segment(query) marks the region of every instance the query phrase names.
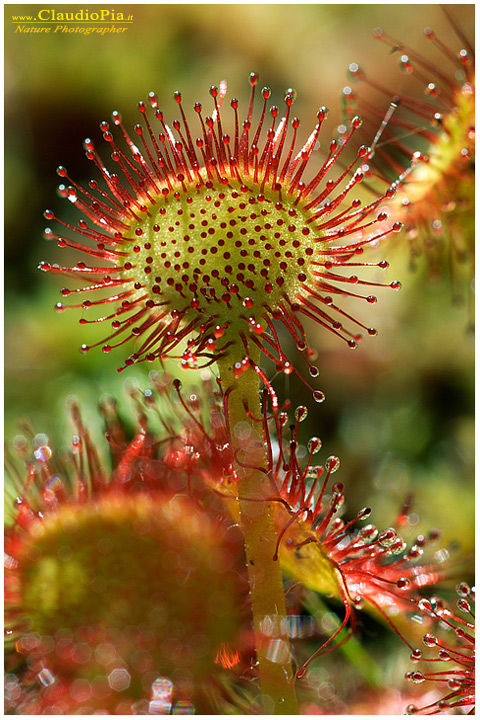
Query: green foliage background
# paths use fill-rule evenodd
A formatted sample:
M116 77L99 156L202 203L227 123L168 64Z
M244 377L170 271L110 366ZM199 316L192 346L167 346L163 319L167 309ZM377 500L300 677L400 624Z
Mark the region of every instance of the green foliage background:
M36 14L39 5L5 5L5 254L5 431L8 443L18 431L18 420L29 417L38 432L46 432L57 445L67 441L70 430L65 410L66 396L78 396L93 431L102 432L94 406L103 393L117 395L128 413L128 400L123 398L123 385L134 377L147 388L149 366L140 366L119 374L115 371L125 355L120 351L105 357L100 349L83 357L77 347L102 338L102 327L78 326L79 311L53 313L63 280L38 273L35 268L41 259L68 265L73 256L42 239L44 208L49 207L66 220L76 218L75 211L55 195L57 165L65 165L73 178L85 182L93 175L93 166L85 159L81 142L91 136L107 158L98 123L119 109L128 128L140 120L135 103L156 90L167 118L177 116L171 94L180 88L187 109L197 100L210 108L209 86L228 79L228 100L235 95L246 105L249 90L248 73L254 70L260 73L260 83L272 87L272 102L281 105L287 87L297 90L295 112L301 119L304 138L311 132L319 105L330 107L329 125L320 138L326 148L341 119L340 96L349 62L356 61L396 95L413 80L399 73L397 59L372 38L372 29L378 25L439 62L445 62L423 36L423 27L429 25L456 52L462 46L437 5L238 4L190 5L171 4L114 6L116 10L133 14L134 22L123 35L32 35L16 33L10 16ZM312 344L319 349L317 386L328 396L324 404L316 407L306 389L291 376L277 378L278 394L308 405L310 415L301 428L303 442L315 434L325 443L319 461L334 453L343 461L336 478L346 484L347 516L366 504L373 508L372 522L388 528L408 491L414 491L419 533L433 526L442 528L446 547L457 542L463 555L473 549L473 342L468 330L467 308L453 305L448 274L431 282L428 257L421 259L414 274L409 270L409 248L404 236L397 236L380 253L389 260L388 280L401 279L402 292L378 291L378 305L355 308L357 316L380 331L376 338L367 338L354 354L322 329L311 327ZM473 31L474 4L448 6L468 35ZM48 6L73 12L84 6Z

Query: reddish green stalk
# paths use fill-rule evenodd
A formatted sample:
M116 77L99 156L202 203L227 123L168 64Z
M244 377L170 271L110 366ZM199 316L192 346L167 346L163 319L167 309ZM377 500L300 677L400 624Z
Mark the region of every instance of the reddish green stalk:
M258 375L251 367L236 378L233 370L234 354L220 361L218 365L223 391L228 392L228 416L238 476L238 502L242 528L244 534L261 693L264 697L263 712L274 714L298 714L295 693L295 675L292 668L288 637L285 633L286 623L280 621L286 616L285 598L280 564L273 560L277 543L277 534L274 522L273 503L266 500L271 494L271 487L266 474L261 469L267 469L267 459L264 441ZM267 627L275 630L273 635L266 634Z

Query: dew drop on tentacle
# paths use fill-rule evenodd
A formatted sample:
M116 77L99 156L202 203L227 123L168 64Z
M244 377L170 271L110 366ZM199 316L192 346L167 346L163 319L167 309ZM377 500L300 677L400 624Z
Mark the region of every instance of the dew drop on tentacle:
M308 440L307 447L308 450L312 455L320 451L320 450L322 446L322 442L320 438L316 437L313 437Z
M389 549L393 545L397 538L396 532L392 527L381 532L378 538L378 543L384 547Z
M339 469L340 465L340 459L335 456L331 456L326 460L325 465L326 469L331 473L335 472Z
M456 585L456 590L457 594L463 597L467 597L469 595L471 591L470 587L467 583L463 582L461 582Z
M437 642L437 638L432 634L428 633L424 635L423 640L424 644L428 647L432 647L436 646Z
M301 405L296 408L294 412L294 416L297 421L297 422L301 422L305 420L306 419L308 414L308 410L306 406Z
M415 671L410 674L410 678L409 679L416 684L424 683L426 678L425 678L424 674L418 671Z

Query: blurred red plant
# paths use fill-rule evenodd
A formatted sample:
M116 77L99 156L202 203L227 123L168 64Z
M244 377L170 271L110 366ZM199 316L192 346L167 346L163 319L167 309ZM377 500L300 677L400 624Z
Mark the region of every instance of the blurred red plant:
M10 473L17 487L13 524L6 531L6 577L5 600L8 649L6 667L18 692L7 707L26 714L78 712L79 706L87 714L100 710L121 714L136 714L160 676L170 679L172 703L187 701L198 711L218 711L225 698L229 672L241 683L240 676L250 672L252 645L242 536L214 495L205 503L204 494L190 484L190 448L175 434L154 435L140 413L138 431L129 442L112 405L103 405L113 459L113 470L101 457L101 451L86 428L76 404L70 406L75 428L70 453L55 452L46 436L29 432L15 443L26 464L26 473L18 472L14 459L9 459ZM179 462L179 446L184 448L183 461Z

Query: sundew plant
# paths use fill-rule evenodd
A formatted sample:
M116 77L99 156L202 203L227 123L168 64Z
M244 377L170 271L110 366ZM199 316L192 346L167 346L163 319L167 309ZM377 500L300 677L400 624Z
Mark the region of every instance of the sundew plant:
M44 200L44 257L36 239L33 254L41 274L30 275L30 250L15 259L7 287L11 301L7 319L7 463L5 557L6 709L9 714L395 714L470 713L474 711L474 596L472 519L472 324L474 153L474 60L471 6L398 6L285 6L275 8L276 26L270 23L271 6L141 6L122 41L107 40L95 61L96 81L86 72L94 58L89 38L44 38L37 83L27 81L28 54L40 48L36 39L15 66L18 38L6 43L14 110L6 118L12 146L12 226L20 235L31 220L27 197ZM328 21L341 32L341 51L328 35ZM238 44L221 40L226 27L238 29ZM317 54L320 36L329 42L324 59ZM82 64L70 87L68 68ZM52 170L56 165L58 193L54 196ZM150 31L160 23L160 34L153 44ZM54 107L62 106L56 131ZM278 38L289 37L285 53ZM204 44L215 49L209 61Z

